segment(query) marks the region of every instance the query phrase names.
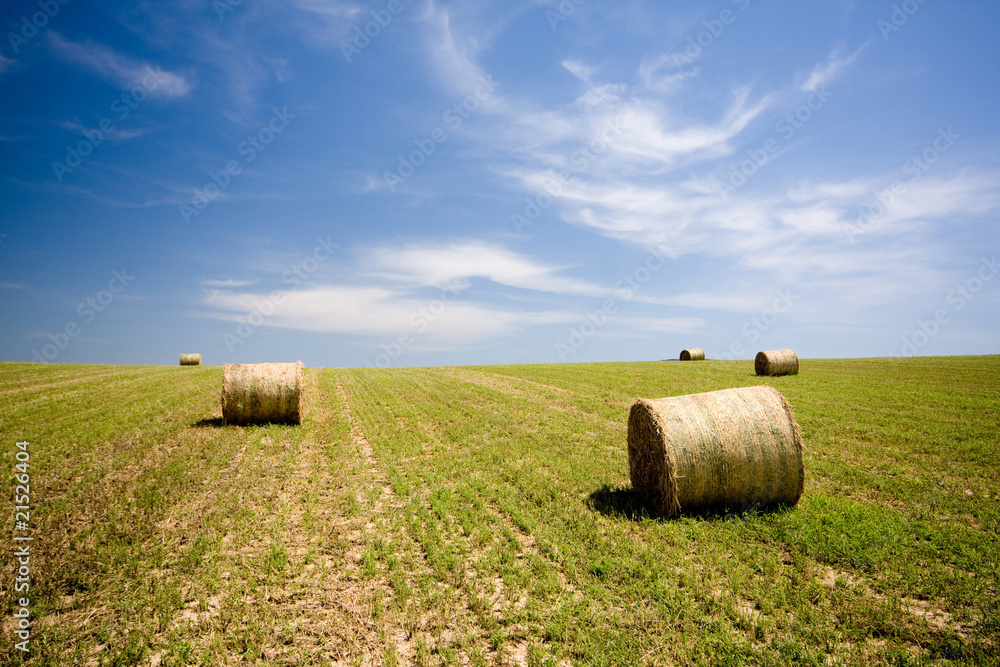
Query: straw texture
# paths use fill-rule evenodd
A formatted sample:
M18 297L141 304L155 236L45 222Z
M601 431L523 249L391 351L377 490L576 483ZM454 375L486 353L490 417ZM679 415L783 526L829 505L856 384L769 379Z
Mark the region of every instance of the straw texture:
M660 399L638 399L631 408L628 424L628 450L631 481L635 490L649 500L657 511L674 517L683 510L720 509L741 511L754 507L762 508L781 504L792 506L798 502L804 483L801 431L785 398L771 387L760 386L717 391Z
M705 358L705 351L701 348L691 348L682 350L680 354L679 360L683 361L704 360Z
M187 365L201 365L202 361L202 357L200 353L194 353L192 354L180 354L180 365L184 366Z
M783 349L781 350L761 351L756 355L755 362L755 371L757 376L771 376L791 374L798 374L799 368L799 361L797 355L793 349Z
M304 379L302 362L290 363L226 364L224 371L222 398L223 424L300 423Z

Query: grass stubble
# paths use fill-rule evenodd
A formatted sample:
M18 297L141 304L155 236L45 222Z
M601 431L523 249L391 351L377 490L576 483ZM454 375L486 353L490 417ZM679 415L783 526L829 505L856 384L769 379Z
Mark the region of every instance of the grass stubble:
M311 369L302 426L220 427L220 367L130 367L0 364L0 422L4 462L12 472L15 440L31 441L32 513L32 652L25 656L13 648L12 618L5 614L0 664L62 665L307 664L380 665L997 664L1000 611L997 605L1000 360L996 356L902 360L805 360L801 376L756 378L746 362L585 364L415 369ZM625 432L628 407L637 396L669 396L767 382L791 402L805 435L806 491L797 508L765 514L654 517L629 487ZM0 559L3 610L13 609L13 559ZM4 534L13 535L13 511L2 513Z

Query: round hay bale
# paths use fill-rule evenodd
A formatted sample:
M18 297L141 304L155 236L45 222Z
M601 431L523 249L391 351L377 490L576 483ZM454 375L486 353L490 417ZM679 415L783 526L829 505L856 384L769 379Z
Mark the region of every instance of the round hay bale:
M705 358L705 351L701 348L683 349L680 354L679 360L683 361L704 360Z
M193 365L201 365L202 361L202 355L199 353L194 353L190 354L180 354L180 366Z
M785 398L769 386L755 386L659 399L638 399L631 408L628 424L628 450L631 481L635 490L649 501L658 512L674 517L682 510L721 509L743 511L752 507L762 508L779 504L794 506L802 493L804 481L801 431Z
M799 369L799 361L797 355L793 349L783 349L781 350L761 351L756 355L755 362L755 371L757 376L772 376L790 374L797 374Z
M280 423L299 424L301 420L301 405L304 383L303 367L301 362L290 363L226 364L224 371L222 398L223 424L247 424Z

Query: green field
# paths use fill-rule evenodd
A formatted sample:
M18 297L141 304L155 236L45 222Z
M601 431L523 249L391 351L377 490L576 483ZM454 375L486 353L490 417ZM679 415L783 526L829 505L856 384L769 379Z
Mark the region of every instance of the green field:
M222 427L219 395L223 368L0 364L0 425L7 505L1 512L6 545L14 543L15 442L28 440L31 510L30 654L15 649L15 545L0 556L3 624L0 664L65 665L305 664L376 665L998 664L1000 648L1000 357L804 360L798 377L754 378L751 362L629 363L392 369L309 369L302 426ZM650 515L630 490L625 438L628 409L635 397L656 398L767 382L786 395L805 434L806 487L798 507L768 514L683 516L675 521Z

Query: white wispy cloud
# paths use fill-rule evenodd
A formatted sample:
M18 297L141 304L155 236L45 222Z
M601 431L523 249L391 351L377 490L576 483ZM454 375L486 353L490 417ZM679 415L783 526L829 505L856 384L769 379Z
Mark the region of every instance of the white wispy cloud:
M126 141L146 134L146 130L139 128L124 128L116 127L111 131L103 134L103 138L113 141ZM92 130L92 128L88 128L77 122L67 121L57 123L57 126L84 136L86 132Z
M874 41L870 40L847 56L841 56L841 49L836 49L832 51L825 62L815 66L803 83L801 84L800 89L805 92L812 92L818 90L840 75L842 71L854 63L864 50Z
M548 293L599 297L612 295L612 290L583 281L559 275L566 267L547 265L499 246L483 242L469 241L440 245L430 244L372 249L366 253L364 265L375 267L381 275L395 280L417 285L444 285L473 278L484 278L501 285Z
M363 7L357 3L338 0L295 0L291 3L297 8L319 17L340 23L354 19L361 14Z
M49 44L55 54L66 61L72 62L116 85L123 89L130 89L138 86L145 88L150 96L159 97L182 97L188 94L192 88L191 84L181 75L163 70L159 67L146 62L133 59L105 46L90 41L79 43L68 40L54 30L49 30L48 35Z
M574 267L546 264L484 240L446 243L428 243L370 248L359 252L355 274L364 284L338 284L314 280L297 289L281 292L284 296L267 321L268 326L315 331L391 336L414 327L434 338L451 340L470 339L510 335L534 326L578 323L583 315L552 305L553 295L600 299L625 297L609 286L601 286L563 274ZM200 282L206 288L203 301L210 317L236 322L272 296L271 290L248 291L238 289L255 284L253 280L215 279ZM701 325L701 319L687 316L660 317L616 318L615 328L640 331L687 332ZM652 293L636 293L626 300L639 304L664 303ZM525 290L528 298L497 291L496 286ZM474 278L490 282L494 288L472 285ZM438 301L434 317L426 317L431 302ZM496 305L506 300L511 306Z
M734 139L755 119L773 104L774 95L766 94L755 98L749 88L735 90L731 102L714 122L679 117L661 100L637 95L623 83L595 85L564 107L544 110L519 110L508 117L505 137L522 145L507 148L520 156L526 167L568 168L576 148L593 144L606 145L598 164L635 175L662 173L693 163L715 159L732 154Z
M589 85L588 89L569 103L557 107L541 108L534 100L509 97L502 87L483 102L483 108L498 116L495 122L502 124L502 133L494 123L480 133L479 139L496 149L521 156L528 167L541 165L550 168L564 169L572 148L567 142L587 144L608 136L608 128L619 128L609 152L625 157L625 167L630 160L649 160L655 169L672 169L689 161L708 159L732 153L731 141L775 102L775 94L754 94L749 86L734 89L731 101L714 121L679 117L660 95L643 96L623 82L595 82L596 69L578 60L566 58L560 61L561 66ZM467 94L489 75L480 63L481 53L489 46L489 40L470 27L467 17L456 20L456 7L430 1L422 18L427 55L440 81L453 93ZM640 76L651 76L649 63L640 66Z
M353 38L352 28L364 19L372 20L372 16L360 4L338 0L295 0L290 4L304 15L304 19L292 18L298 29L308 43L324 48L340 50L343 44Z
M675 91L680 83L697 75L699 70L695 67L684 69L683 62L675 52L656 56L648 56L644 57L638 68L639 76L647 90L659 93L667 93Z
M25 191L46 193L61 196L82 196L106 206L114 208L130 208L137 209L161 206L175 206L190 201L190 192L177 191L161 196L161 189L155 195L149 196L145 188L124 188L119 197L109 193L107 188L82 187L66 183L59 183L53 180L29 181L3 175L3 180L9 181ZM107 172L121 175L121 180L134 177L128 171L104 165L98 165Z
M752 256L756 248L777 246L794 237L823 243L848 241L845 226L857 223L859 208L876 203L876 193L885 188L890 178L872 178L865 182L859 180L800 185L770 197L754 193L739 193L725 200L716 195L685 192L682 188L614 181L579 181L568 185L559 200L564 219L619 239L663 250L673 255L735 253ZM875 217L863 232L912 230L921 224L945 226L969 216L979 215L1000 207L999 175L924 177L904 189L881 215Z
M844 75L861 57L870 41L848 53L842 46L798 76L790 62L785 86L758 91L750 83L733 87L731 97L695 117L674 96L682 82L696 83L698 70L679 68L669 56L646 56L637 67L634 80L600 81L598 69L572 57L556 62L588 86L560 105L504 96L510 91L498 92L497 118L469 137L505 157L494 169L528 194L553 193L552 209L566 222L617 241L653 249L674 258L690 255L728 262L727 274L772 287L791 283L823 295L830 308L849 315L852 302L875 308L892 302L893 294L919 294L937 275L933 267L934 238L951 226L1000 208L1000 183L996 175L928 174L911 184L865 233L866 248L850 243L844 228L857 220L859 208L873 203L876 193L901 176L890 173L844 178L837 171L814 181L785 182L763 181L723 198L712 174L729 170L732 156L762 140L753 133L769 110L800 102L802 93L814 93ZM572 295L599 296L602 288L567 277L567 268L508 254L500 248L461 243L442 247L393 250L383 255L384 264L408 268L397 276L428 284L448 279L480 277L507 286ZM427 17L429 47L439 76L450 81L470 81L481 74L481 44L442 6L431 2ZM746 314L762 307L754 289L733 291L731 279L726 285L650 300L677 309L706 309ZM887 247L885 241L904 233L914 248L902 254ZM585 160L578 160L581 147L602 146ZM924 266L926 280L911 278L915 266ZM785 159L786 144L769 159ZM609 124L622 129L607 141ZM561 180L558 195L548 187L556 179ZM557 177L569 170L569 180Z
M488 42L491 31L463 29L456 25L455 10L430 0L422 17L425 32L426 52L441 84L452 94L467 96L481 89L484 81L492 82L491 75L478 63L478 55ZM486 112L498 112L504 109L503 97L493 92L480 98L480 110Z
M227 288L242 287L249 286L257 283L258 280L213 279L212 279L210 280L203 280L200 284L206 287Z
M416 298L401 292L381 287L318 286L287 293L266 322L267 326L320 332L391 336L407 331L427 338L462 343L489 338L508 336L532 326L577 322L580 316L576 313L557 311L536 312L505 310L456 299L439 308L431 309L432 300ZM256 308L256 304L269 295L211 290L205 294L204 304L215 311L212 316L223 320L238 321Z
M564 68L586 84L590 85L591 80L595 73L595 69L579 60L567 59L561 63Z

